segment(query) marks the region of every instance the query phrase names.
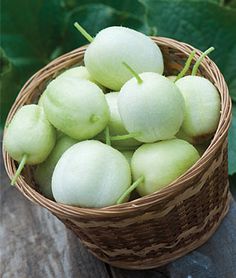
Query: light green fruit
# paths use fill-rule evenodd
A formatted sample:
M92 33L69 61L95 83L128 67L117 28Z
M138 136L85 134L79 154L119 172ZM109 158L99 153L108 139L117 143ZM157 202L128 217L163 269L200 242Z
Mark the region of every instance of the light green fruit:
M82 66L77 66L79 67L74 67L67 70L66 70L58 76L57 75L56 79L67 77L72 77L84 80L87 80L92 82L96 84L102 89L103 89L103 86L102 86L92 78L88 71L87 71L86 67ZM38 103L38 105L43 106L43 101L46 95L45 90L42 95L40 97Z
M110 118L108 123L109 131L111 136L122 135L128 134L128 132L125 128L120 116L117 103L119 93L117 92L112 92L105 95L109 108L110 112ZM141 144L140 142L136 140L131 138L131 139L122 140L118 141L114 141L113 140L112 145L116 147L133 148L140 145Z
M86 50L84 59L85 65L92 77L98 81L102 85L115 91L119 91L123 84L133 76L122 64L123 61L127 62L137 73L148 72L146 71L161 73L162 75L164 66L162 54L158 46L147 36L134 30L125 27L113 26L101 30L92 41Z
M46 96L45 92L45 90L41 95L38 101L38 105L42 107L43 107L43 102L45 98L45 94Z
M38 105L43 108L43 102L45 98L46 94L46 91L44 91L42 95L40 97L38 101ZM56 137L57 139L63 135L64 135L60 130L56 129Z
M102 207L114 205L123 192L131 185L131 173L129 165L126 159L120 152L109 146L98 141L92 140L88 140L76 144L66 151L59 160L55 168L52 179L52 189L53 195L56 201L65 204L86 207Z
M120 151L124 156L125 157L129 164L130 166L131 164L131 160L134 153L134 151Z
M183 123L180 130L180 135L183 134L185 135L189 142L196 144L202 143L212 137L217 128L220 116L220 97L218 92L214 85L208 80L202 77L198 76L185 76L177 81L176 85L179 89L184 99L185 103L185 111Z
M59 75L58 74L57 78L66 77L76 77L80 79L84 79L88 80L92 82L94 81L85 66L76 66L78 67L73 67L69 69L67 69Z
M52 175L55 167L62 154L73 145L77 143L78 141L67 136L62 136L57 140L56 144L47 159L42 163L38 165L37 166L35 170L34 175L35 180L39 187L39 189L43 194L45 196L51 199L53 199L52 191L51 186Z
M135 151L131 163L131 167L134 180L136 180L142 176L144 176L144 182L137 187L137 190L140 195L143 196L150 194L157 191L166 186L172 182L187 171L200 157L196 149L192 145L185 141L178 139L173 139L171 140L163 141L150 144L144 144Z
M90 81L77 79L72 77L65 77L63 78L55 79L47 86L45 98L43 102L43 106L46 114L50 122L58 129L67 135L75 139L80 140L88 139L93 137L104 129L108 122L109 118L109 109L104 95L101 89L96 85Z
M135 133L140 134L134 138L142 142L154 142L160 140L172 139L178 131L183 121L184 109L184 100L176 85L165 77L155 73L147 72L139 75L141 81L137 82L136 78L133 78L127 82L122 88L118 96L118 106L121 117L125 127L129 133Z
M21 161L24 155L27 155L26 164L37 164L43 162L48 156L54 146L56 139L56 133L54 128L47 119L43 109L40 106L33 104L22 106L18 111L17 111L12 120L6 129L4 139L4 146L6 150L13 159L19 162Z
M171 76L167 76L167 77L170 81L175 82L175 81L177 77L178 76L173 75Z
M78 66L66 70L58 76L57 77L57 78L66 77L73 77L85 80L88 80L96 84L102 89L104 88L94 79L93 79L91 75L88 71L85 66Z

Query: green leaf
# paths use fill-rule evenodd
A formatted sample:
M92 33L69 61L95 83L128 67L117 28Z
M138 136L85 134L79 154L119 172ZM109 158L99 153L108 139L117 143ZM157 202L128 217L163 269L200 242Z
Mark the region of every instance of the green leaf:
M11 65L11 70L5 75L1 77L1 103L2 113L1 126L4 122L8 111L21 87L34 72L49 62L51 55L61 42L61 35L64 17L64 11L57 0L48 1L38 0L34 1L30 0L23 0L19 2L15 0L11 1L3 0L1 3L1 45L7 58L9 65Z
M224 3L224 5L228 6L227 7L236 9L236 0L225 0Z
M118 11L131 14L138 17L142 17L144 13L144 9L143 5L138 2L140 1L128 0L121 0L117 1L107 0L63 0L62 2L62 6L68 10L72 10L89 4L101 4L112 7L113 8Z
M228 150L229 168L229 174L231 175L236 173L236 104L234 104L232 108L232 119L231 126L229 130L228 139L228 146L229 144Z
M234 101L236 101L236 65L235 61L236 57L236 38L235 34L236 18L236 10L231 9L228 7L222 7L217 3L205 1L193 1L175 0L171 1L161 0L157 1L153 0L141 0L141 3L145 6L149 25L153 25L157 27L158 31L158 35L169 37L188 43L202 50L208 49L211 45L215 47L215 51L211 54L211 58L216 62L224 76L228 84L231 96ZM234 104L233 113L233 118L231 127L229 133L229 173L231 174L236 172L236 130L235 105Z
M229 87L230 93L233 99L236 100L236 65L235 61L236 55L236 37L235 33L236 19L236 10L223 7L207 1L196 1L174 0L170 1L162 0L141 0L141 3L145 6L149 25L154 26L158 29L158 35L173 38L190 44L201 50L205 50L211 46L215 46L215 51L210 55L219 67L225 78Z
M131 26L137 30L143 30L143 22L138 18L127 12L125 13L119 11L109 6L102 4L90 4L81 6L72 10L68 13L66 18L65 35L64 42L63 46L66 51L76 48L81 45L88 44L87 40L74 28L73 23L77 20L84 29L92 36L95 36L100 30L113 25Z

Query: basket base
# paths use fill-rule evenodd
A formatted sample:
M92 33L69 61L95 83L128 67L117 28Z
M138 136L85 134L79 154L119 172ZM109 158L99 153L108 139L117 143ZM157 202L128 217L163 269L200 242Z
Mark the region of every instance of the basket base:
M196 249L208 241L210 238L216 231L220 225L229 210L231 199L232 201L232 196L230 192L228 192L227 199L224 208L219 211L218 217L218 221L213 225L211 229L207 230L209 231L196 241L191 242L190 244L171 253L171 252L158 258L158 257L150 259L149 259L148 263L141 264L140 261L136 264L128 262L126 264L124 261L120 262L116 262L104 259L104 257L101 257L90 249L88 245L88 251L90 252L96 257L102 261L112 266L119 268L130 270L142 270L155 268L163 266L187 254Z

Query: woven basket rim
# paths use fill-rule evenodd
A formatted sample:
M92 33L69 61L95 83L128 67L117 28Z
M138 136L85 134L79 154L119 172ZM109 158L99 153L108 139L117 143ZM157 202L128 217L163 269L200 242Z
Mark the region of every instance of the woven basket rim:
M19 177L16 186L24 195L32 201L41 205L60 215L66 215L72 217L85 216L111 216L111 217L117 214L127 213L131 210L136 210L140 208L147 208L166 197L183 189L188 181L192 179L201 172L204 167L206 168L211 157L217 150L227 135L227 133L231 119L231 101L229 95L228 89L223 76L214 62L207 56L202 62L200 67L208 70L212 75L217 77L218 82L222 85L223 90L219 92L221 96L221 114L217 130L207 149L198 161L185 173L167 186L158 191L143 197L118 205L114 205L101 208L84 208L61 204L48 199L42 195L25 182L22 176ZM6 124L10 120L17 110L15 106L24 96L27 92L27 88L37 77L39 83L44 80L44 72L53 67L55 63L62 63L63 60L68 59L68 55L71 57L77 55L78 51L85 51L87 45L73 50L57 58L38 71L25 83L15 101L7 117ZM192 50L196 51L194 58L195 62L202 52L188 44L173 39L162 37L150 37L160 46L167 46L177 49L186 55L189 55ZM16 170L14 160L2 148L5 167L9 176L11 178Z

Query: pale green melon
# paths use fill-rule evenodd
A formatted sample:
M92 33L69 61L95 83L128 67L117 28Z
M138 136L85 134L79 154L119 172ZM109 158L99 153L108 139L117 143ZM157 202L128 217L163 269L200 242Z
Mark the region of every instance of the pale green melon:
M144 182L137 187L137 190L140 195L143 196L153 193L159 190L168 185L187 171L200 157L196 149L189 143L183 140L177 139L168 140L149 144L144 144L135 151L131 160L131 164L132 174L135 181L142 176L144 176Z
M109 108L110 112L110 118L108 123L109 131L111 136L122 135L128 134L128 132L125 128L120 116L117 103L119 92L111 92L105 95ZM136 140L131 138L132 139L121 140L112 142L112 146L117 147L122 147L127 149L131 148L132 149L141 144L140 142Z
M160 140L172 139L179 130L183 120L184 112L184 100L176 85L165 77L155 73L147 72L139 75L142 80L142 84L137 82L136 78L133 78L124 84L118 96L118 106L121 117L125 127L129 133L139 133L140 135L135 136L135 139L142 142L154 142Z
M81 80L74 77L65 77L63 78L55 79L47 86L46 93L43 103L44 110L50 122L58 129L70 137L79 140L85 140L93 137L104 129L108 122L109 118L109 109L104 95L101 89L93 83L87 80Z
M170 81L175 82L175 81L177 77L178 76L172 75L171 76L167 76L167 77Z
M130 72L126 69L122 63L123 61L127 63L138 73L146 72L148 71L162 74L164 69L162 53L157 45L147 36L129 28L118 26L114 26L103 29L99 32L87 48L84 59L85 65L92 77L104 86L118 92L127 80L128 81L132 76Z
M37 166L34 173L34 177L36 182L39 186L39 190L43 193L43 195L51 199L53 198L51 186L52 175L55 167L58 161L64 152L73 145L78 142L78 141L67 136L62 135L57 141L53 149L47 159L42 163L38 165Z
M88 71L85 66L76 66L78 67L73 67L64 71L64 72L57 76L57 78L66 77L73 77L81 79L90 81L94 83L100 87L102 90L103 88L103 86L93 78L92 77L90 73Z
M37 164L43 162L48 156L54 146L56 139L56 133L54 128L47 119L43 109L40 106L33 104L22 106L18 111L17 111L12 120L6 129L4 137L4 147L11 157L15 160L19 162L21 161L24 155L27 155L26 164Z
M179 89L184 99L185 103L185 110L183 123L181 127L179 136L185 136L189 142L196 144L200 144L210 139L213 135L217 128L219 122L220 116L220 97L218 92L215 86L208 80L202 77L198 76L185 76L177 81L176 85Z
M76 144L66 151L59 160L55 168L52 179L52 189L53 195L56 201L65 204L86 207L104 207L116 204L116 202L121 195L127 190L131 183L131 173L129 165L126 159L119 151L107 145L95 140L88 140Z
M134 153L134 151L122 150L124 151L120 151L124 156L128 162L130 166L131 164L131 160Z

